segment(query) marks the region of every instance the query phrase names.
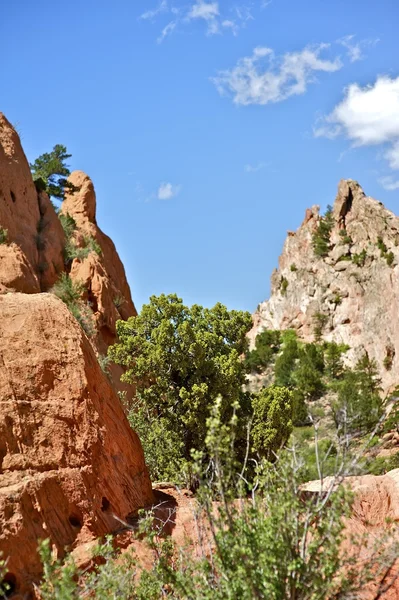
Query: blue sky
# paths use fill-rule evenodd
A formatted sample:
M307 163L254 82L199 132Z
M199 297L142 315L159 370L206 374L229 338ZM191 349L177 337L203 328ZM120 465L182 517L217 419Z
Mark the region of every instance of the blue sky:
M244 1L178 0L69 0L66 4L44 0L3 0L0 33L2 42L0 108L20 131L26 154L30 160L61 142L72 155L71 168L85 170L95 182L99 224L113 239L124 262L135 303L139 307L153 294L177 292L188 303L211 305L220 300L230 308L253 310L269 293L269 280L288 230L298 228L307 207L318 203L323 208L333 201L339 178L356 178L367 192L399 213L399 57L397 37L399 10L398 0L260 0Z

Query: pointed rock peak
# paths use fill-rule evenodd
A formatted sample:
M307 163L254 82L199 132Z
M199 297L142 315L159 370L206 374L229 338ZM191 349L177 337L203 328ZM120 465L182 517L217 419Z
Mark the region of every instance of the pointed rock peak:
M0 112L0 143L4 151L5 155L11 158L16 154L24 153L23 152L22 148L18 134L15 129L5 116L4 114Z
M350 179L346 180L344 179L339 182L337 195L334 204L333 212L336 220L344 227L345 225L345 218L351 209L353 202L361 199L365 197L365 193L359 183Z
M66 196L61 209L64 214L68 213L73 216L79 225L80 225L86 222L96 223L96 197L93 183L89 176L81 171L73 171L67 181L72 184L76 189L72 191L67 191Z

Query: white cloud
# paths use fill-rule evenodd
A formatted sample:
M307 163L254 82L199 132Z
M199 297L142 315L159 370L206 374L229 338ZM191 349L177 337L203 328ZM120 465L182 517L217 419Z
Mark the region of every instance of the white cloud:
M376 44L379 40L378 39L372 40L369 39L356 41L354 39L356 35L348 35L338 40L338 43L346 48L348 57L351 63L364 59L363 49L368 46L372 46Z
M167 0L161 0L160 4L155 8L151 10L149 10L140 15L140 19L146 20L150 20L154 18L158 15L164 12L168 12L168 5Z
M248 164L247 163L244 167L245 172L250 173L254 173L259 171L263 169L268 166L269 166L268 163L262 162L260 162L254 165Z
M356 83L349 85L344 92L344 98L333 110L330 114L318 121L314 129L314 136L319 137L327 137L331 139L342 136L351 141L353 147L382 145L384 149L384 157L392 170L399 169L399 77L393 78L386 76L379 76L374 84L363 87ZM397 182L388 176L379 180L386 189L392 190L398 189Z
M399 180L395 180L393 176L386 176L379 179L379 183L388 191L394 191L399 189Z
M192 5L186 17L187 21L198 19L203 19L207 24L207 32L210 36L219 32L219 7L218 2L207 2L204 0L197 0L195 4Z
M172 185L174 184L167 182L163 182L165 183L161 183L158 189L157 194L157 198L160 200L168 200L176 196L177 196L181 189L181 185Z
M394 79L384 76L379 76L374 85L369 85L362 88L356 83L350 85L344 92L344 98L333 110L329 115L321 120L321 125L315 128L314 132L317 137L324 136L332 138L343 135L352 141L354 146L377 145L385 143L392 143L391 149L387 152L388 158L393 165L399 165L399 77Z
M171 21L163 28L161 33L159 37L157 38L157 42L158 44L162 43L165 38L173 32L177 25L177 21Z
M265 47L258 47L254 49L252 56L240 59L235 67L229 70L221 71L218 76L212 79L221 94L227 93L233 96L233 100L236 104L245 105L254 104L263 105L282 101L293 95L303 94L307 88L308 84L315 81L314 73L319 71L326 72L333 72L339 70L343 66L338 56L332 60L320 57L321 53L329 48L329 44L320 44L316 46L309 46L298 52L287 53L281 57L276 57L272 49Z

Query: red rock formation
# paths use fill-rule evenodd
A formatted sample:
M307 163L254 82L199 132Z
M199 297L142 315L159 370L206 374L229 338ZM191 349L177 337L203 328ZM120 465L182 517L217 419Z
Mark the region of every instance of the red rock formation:
M38 540L50 537L58 554L62 555L66 546L73 548L91 538L114 530L121 525L116 518L124 519L131 513L152 501L151 486L139 439L129 426L117 397L100 368L92 347L79 325L62 302L50 294L7 294L0 297L0 551L8 560L8 570L16 579L16 588L22 592L29 590L32 582L40 576L40 564L36 550Z
M46 194L38 195L32 179L31 172L17 133L1 112L0 114L0 226L8 232L7 244L0 244L0 291L6 289L28 293L36 293L47 289L53 285L63 267L62 249L64 244L64 235L53 207Z
M62 214L72 216L77 226L77 231L74 235L77 246L85 246L85 236L93 237L101 249L100 255L93 250L86 258L80 259L75 258L70 268L70 276L74 281L83 283L87 291L86 298L90 304L94 314L98 334L94 342L99 353L105 355L109 345L116 341L116 320L125 319L137 314L126 278L125 271L112 240L101 231L96 221L96 196L92 181L86 174L80 171L74 171L68 179L78 191L67 194L61 208ZM128 388L120 383L120 377L123 372L122 368L117 365L112 364L109 368L113 383L118 391L126 391L128 400L132 397L132 387Z

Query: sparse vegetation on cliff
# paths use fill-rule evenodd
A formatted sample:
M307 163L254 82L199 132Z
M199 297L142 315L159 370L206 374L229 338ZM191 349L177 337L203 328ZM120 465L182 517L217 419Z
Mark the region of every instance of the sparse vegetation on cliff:
M0 227L0 244L4 244L8 242L8 230L2 227Z
M330 249L330 237L332 229L334 225L333 210L329 204L324 215L320 220L317 228L313 234L313 247L315 255L319 257L323 257L327 256Z
M76 319L82 327L86 334L90 337L95 334L95 328L93 318L93 314L88 304L83 301L82 296L86 290L83 284L79 282L74 282L67 273L62 273L60 277L52 289L52 292L66 304L71 313Z

